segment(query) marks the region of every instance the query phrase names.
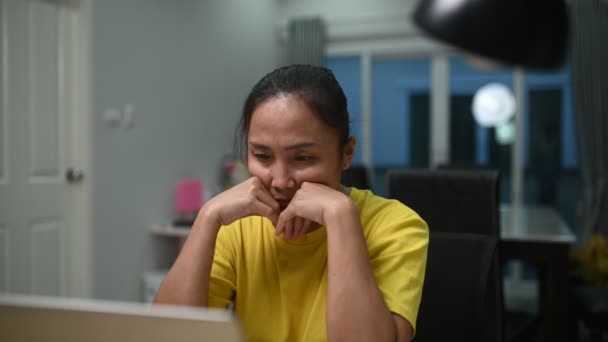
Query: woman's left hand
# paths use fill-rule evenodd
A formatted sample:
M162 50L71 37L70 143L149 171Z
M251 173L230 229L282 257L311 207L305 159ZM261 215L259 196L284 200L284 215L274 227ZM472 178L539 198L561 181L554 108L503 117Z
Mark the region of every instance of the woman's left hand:
M283 233L286 239L297 239L301 235L305 233L313 222L318 224L327 226L329 222L334 222L335 217L339 219L340 215L346 215L356 213L357 208L350 198L342 192L322 184L306 182L304 182L295 194L286 208L280 214L276 227L276 235Z

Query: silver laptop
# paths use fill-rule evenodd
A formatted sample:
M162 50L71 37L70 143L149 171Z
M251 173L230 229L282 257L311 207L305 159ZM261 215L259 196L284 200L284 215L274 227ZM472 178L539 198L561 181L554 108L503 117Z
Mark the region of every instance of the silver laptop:
M55 342L106 341L184 342L195 341L219 341L234 342L243 340L243 335L236 320L227 312L211 309L118 302L50 297L0 294L0 342L41 341Z

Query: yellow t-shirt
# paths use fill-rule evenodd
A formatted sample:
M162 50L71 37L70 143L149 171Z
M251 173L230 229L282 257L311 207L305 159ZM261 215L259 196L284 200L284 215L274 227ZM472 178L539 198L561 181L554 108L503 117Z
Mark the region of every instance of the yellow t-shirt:
M209 306L225 308L231 303L249 341L326 341L327 257L326 227L321 227L293 241L287 241L275 235L275 228L268 219L253 215L221 228L217 238L215 255L211 272L209 299ZM351 188L350 197L356 204L360 214L363 231L376 281L390 311L404 317L415 327L425 273L428 241L428 226L414 211L397 201L384 199L368 191Z

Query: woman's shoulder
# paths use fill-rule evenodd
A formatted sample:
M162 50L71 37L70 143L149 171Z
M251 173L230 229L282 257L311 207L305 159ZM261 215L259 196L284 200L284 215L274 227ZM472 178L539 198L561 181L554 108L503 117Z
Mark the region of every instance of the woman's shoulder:
M353 189L351 193L353 199L359 208L363 233L371 260L388 260L384 257L390 256L394 257L407 255L409 259L417 251L427 250L429 238L428 225L415 211L399 201L382 197L374 194L368 190ZM416 260L423 260L421 257Z
M411 208L399 201L394 199L389 199L375 194L370 190L363 190L355 188L351 188L350 197L356 204L362 217L369 217L367 216L375 217L379 215L385 217L407 218L410 217L419 217L419 215Z
M389 199L376 195L371 190L361 190L353 188L351 191L351 198L358 206L365 237L367 241L378 239L384 240L389 237L392 238L423 238L428 237L428 225L413 209L402 203L394 199Z

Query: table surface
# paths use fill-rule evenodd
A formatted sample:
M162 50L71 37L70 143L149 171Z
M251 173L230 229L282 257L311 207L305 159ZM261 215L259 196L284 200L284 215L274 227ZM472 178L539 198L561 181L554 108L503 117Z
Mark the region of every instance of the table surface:
M513 207L510 205L501 205L500 210L500 232L502 240L510 241L531 241L573 244L576 242L576 237L570 228L564 221L555 208L544 206L531 206Z

